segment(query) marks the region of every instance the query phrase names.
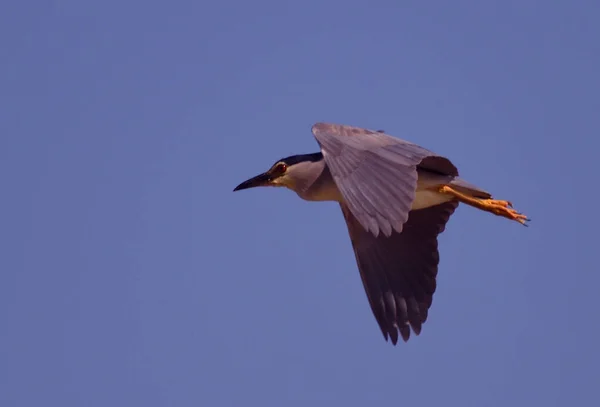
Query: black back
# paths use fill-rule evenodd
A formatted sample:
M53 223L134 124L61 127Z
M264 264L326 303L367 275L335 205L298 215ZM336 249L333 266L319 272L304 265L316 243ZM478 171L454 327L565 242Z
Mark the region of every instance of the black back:
M323 156L321 152L316 152L318 153L307 154L295 155L284 158L277 161L278 162L284 162L288 167L298 163L307 161L314 162L322 160Z

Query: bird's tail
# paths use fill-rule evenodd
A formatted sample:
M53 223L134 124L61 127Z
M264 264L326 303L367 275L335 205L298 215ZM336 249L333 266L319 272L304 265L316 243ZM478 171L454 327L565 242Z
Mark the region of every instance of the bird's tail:
M448 184L456 190L462 193L476 198L489 199L493 196L486 191L458 177L456 177Z

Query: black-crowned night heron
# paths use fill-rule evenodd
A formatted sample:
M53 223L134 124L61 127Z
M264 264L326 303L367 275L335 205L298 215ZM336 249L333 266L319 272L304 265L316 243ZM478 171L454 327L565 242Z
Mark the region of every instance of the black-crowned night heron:
M321 149L319 153L291 156L277 161L269 170L238 185L234 191L261 186L287 187L297 193L300 198L310 201L335 201L339 203L346 222L362 281L373 313L386 340L390 339L396 345L399 333L405 342L410 338L411 329L418 336L427 317L435 290L439 258L437 238L460 202L526 225L527 217L512 208L511 202L493 199L491 194L459 178L457 169L450 160L409 142L388 135L383 132L337 124L317 123L311 129Z

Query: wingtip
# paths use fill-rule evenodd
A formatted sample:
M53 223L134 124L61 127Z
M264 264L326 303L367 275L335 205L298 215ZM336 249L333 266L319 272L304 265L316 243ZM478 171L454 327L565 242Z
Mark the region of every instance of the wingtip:
M327 128L331 126L331 124L324 122L317 122L312 125L311 130L314 135L316 135L321 132L325 131Z
M407 343L410 337L410 332L411 334L410 328L408 325L404 325L403 327L399 329L401 336L405 344L406 343Z

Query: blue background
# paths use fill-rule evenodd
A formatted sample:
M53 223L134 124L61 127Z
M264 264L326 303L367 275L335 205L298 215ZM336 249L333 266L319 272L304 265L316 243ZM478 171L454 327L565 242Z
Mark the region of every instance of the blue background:
M0 406L394 406L597 406L600 379L597 235L598 182L595 175L600 124L600 4L592 1L453 1L412 2L304 1L163 2L58 0L1 3L0 24ZM234 186L287 155L319 151L309 129L318 120L384 130L450 157L466 179L513 203L532 218L530 228L461 205L440 239L441 260L438 289L422 335L396 347L384 341L367 302L338 204L301 202L291 191L264 189L231 193Z

